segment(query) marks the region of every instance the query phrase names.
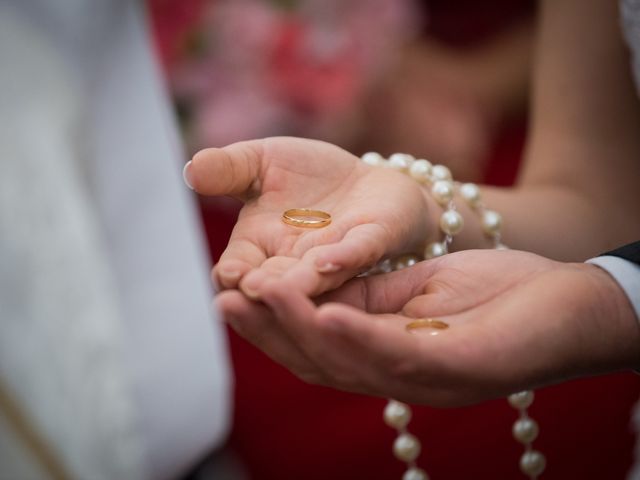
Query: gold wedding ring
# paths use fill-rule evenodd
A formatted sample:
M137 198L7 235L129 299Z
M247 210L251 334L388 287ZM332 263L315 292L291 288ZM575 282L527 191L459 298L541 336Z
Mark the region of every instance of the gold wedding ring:
M288 209L282 215L282 221L287 224L295 227L308 228L322 228L328 226L331 222L331 216L330 214L320 210L304 209Z
M449 328L449 324L445 322L438 320L430 318L420 318L415 320L408 323L405 327L408 332L415 329L428 328L437 329L441 330Z

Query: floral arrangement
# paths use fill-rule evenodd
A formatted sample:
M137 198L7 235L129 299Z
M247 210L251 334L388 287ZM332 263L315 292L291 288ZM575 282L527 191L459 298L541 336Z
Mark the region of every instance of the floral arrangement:
M275 135L293 135L322 138L339 143L352 128L356 128L359 102L369 86L389 68L398 49L413 37L418 30L421 18L412 0L218 0L212 1L190 0L197 8L197 18L184 14L184 8L174 14L178 21L193 21L177 51L170 52L168 64L171 84L178 105L190 150L208 146L223 145L244 139ZM181 27L168 28L156 9L156 26L175 34L185 33ZM159 40L166 54L169 49L161 36Z

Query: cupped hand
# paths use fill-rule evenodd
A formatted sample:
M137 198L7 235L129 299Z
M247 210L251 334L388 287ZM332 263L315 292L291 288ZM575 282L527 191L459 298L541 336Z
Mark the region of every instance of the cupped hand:
M574 377L636 367L640 364L640 331L632 309L622 290L608 274L593 265L559 263L525 252L476 250L456 253L419 264L411 268L385 275L355 279L312 302L286 281L274 280L265 285L262 304L249 301L238 292L222 292L217 301L228 322L243 336L305 380L345 390L440 406L451 406L467 404ZM427 328L408 331L406 325L417 318L433 318L449 324L445 330Z
M198 193L205 195L229 195L242 200L244 204L228 245L213 272L221 288L240 287L246 295L257 299L261 294L261 285L270 277L281 276L296 286L304 294L315 295L335 287L373 265L385 256L421 251L427 241L437 236L437 230L430 227L426 195L415 181L395 171L367 166L356 157L337 147L323 142L292 138L271 138L237 143L223 148L206 149L196 154L185 170L185 178ZM282 222L283 211L293 208L307 208L325 211L332 215L332 223L326 227L315 229L293 227Z

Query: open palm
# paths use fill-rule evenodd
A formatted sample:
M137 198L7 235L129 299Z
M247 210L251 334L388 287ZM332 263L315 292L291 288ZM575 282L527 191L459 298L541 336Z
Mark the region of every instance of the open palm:
M215 269L216 280L224 288L241 287L244 292L254 298L259 296L261 283L273 275L283 275L297 285L303 293L314 295L335 287L379 261L383 256L420 251L430 236L435 238L436 232L430 231L426 195L414 181L395 171L366 166L356 157L337 147L323 142L290 138L271 138L237 143L220 149L207 149L197 153L187 168L186 176L196 191L204 195L231 195L245 202L226 249ZM290 208L309 208L322 210L332 214L332 224L320 229L299 228L284 224L281 219L282 213Z
M238 292L225 292L219 295L218 304L227 319L239 333L305 380L351 391L395 398L411 402L445 406L467 404L576 376L616 370L638 364L640 333L633 312L620 288L605 272L592 265L555 262L526 252L474 250L455 253L394 273L354 280L312 302L284 280L273 280L265 286L262 304L249 301ZM422 329L407 332L406 325L413 319L426 317L434 318L451 325L447 330Z

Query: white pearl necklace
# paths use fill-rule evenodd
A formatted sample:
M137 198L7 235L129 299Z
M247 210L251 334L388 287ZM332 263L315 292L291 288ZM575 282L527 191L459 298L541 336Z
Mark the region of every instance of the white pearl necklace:
M377 152L368 152L361 157L363 163L376 167L390 168L409 175L422 185L429 189L434 199L444 210L440 218L439 225L444 237L441 241L433 242L425 247L424 258L429 259L447 254L453 237L464 228L464 217L456 210L454 199L456 192L479 218L484 234L493 240L494 248L501 250L507 248L501 241L502 218L500 214L485 207L482 201L479 187L475 184L454 182L450 170L444 165L433 165L427 160L415 158L409 154L395 153L386 160ZM429 480L428 474L415 463L421 451L420 440L406 429L412 417L411 409L407 404L391 399L385 407L383 417L386 424L397 431L398 435L393 445L393 452L396 457L407 464L407 468L401 480ZM508 403L519 412L519 417L514 424L512 430L514 438L524 446L525 450L519 461L521 471L531 479L537 479L546 467L546 460L543 454L533 449L532 445L539 432L538 423L528 416L527 410L534 400L534 391L522 391L508 396ZM409 267L420 261L417 255L403 255L392 260L386 259L366 274L384 273Z

